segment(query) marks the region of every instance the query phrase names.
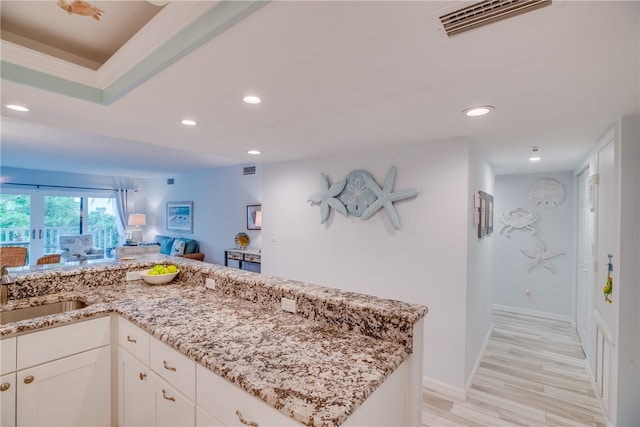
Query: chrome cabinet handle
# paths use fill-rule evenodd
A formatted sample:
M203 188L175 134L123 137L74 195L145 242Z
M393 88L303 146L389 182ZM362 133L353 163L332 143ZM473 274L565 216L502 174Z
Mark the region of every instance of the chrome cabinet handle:
M35 380L34 376L28 375L30 376L28 376L24 378L24 382L25 384L29 384L33 382Z
M169 365L167 363L164 359L163 361L163 365L165 369L172 371L176 371L176 368Z
M10 388L11 384L9 383L2 383L0 386L0 391L5 392L3 391L7 391Z
M139 375L140 380L143 381L144 381L147 375L146 373L142 372L140 372Z
M238 417L240 422L245 425L247 425L253 427L259 427L258 423L253 421L249 421L245 419L239 410L235 410L237 411L235 412Z
M137 340L133 338L131 338L128 334L127 336L127 341L134 343L137 343Z
M167 395L166 390L162 389L162 394L164 399L175 402L175 398Z

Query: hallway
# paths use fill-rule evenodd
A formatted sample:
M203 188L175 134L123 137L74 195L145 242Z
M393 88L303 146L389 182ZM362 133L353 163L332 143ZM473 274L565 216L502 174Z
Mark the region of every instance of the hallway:
M454 402L424 388L423 399L422 426L605 426L604 419L586 370L584 356L577 333L567 322L497 311L493 317L494 326L490 340L466 402Z

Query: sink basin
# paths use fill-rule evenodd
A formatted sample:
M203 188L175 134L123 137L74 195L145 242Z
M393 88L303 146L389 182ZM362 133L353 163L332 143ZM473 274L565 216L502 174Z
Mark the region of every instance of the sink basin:
M61 313L86 307L89 305L85 303L77 300L70 300L45 304L37 306L22 308L8 311L0 312L0 325L39 317L54 314Z

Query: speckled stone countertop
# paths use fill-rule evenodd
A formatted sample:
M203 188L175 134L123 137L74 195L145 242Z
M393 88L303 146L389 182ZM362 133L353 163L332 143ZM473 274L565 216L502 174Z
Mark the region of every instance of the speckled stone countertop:
M115 312L202 365L303 424L317 426L341 425L354 411L411 353L413 325L427 313L425 307L276 278L196 261L168 259L162 256L136 257L135 262L109 262L10 270L16 283L9 286L10 303L0 311L70 299L79 299L91 305L83 309L0 326L0 336L4 337ZM157 262L175 263L182 272L171 285L151 286L139 280L125 281L126 272L143 270ZM282 296L296 300L296 314L279 310ZM205 277L216 280L216 290L210 290L204 286Z

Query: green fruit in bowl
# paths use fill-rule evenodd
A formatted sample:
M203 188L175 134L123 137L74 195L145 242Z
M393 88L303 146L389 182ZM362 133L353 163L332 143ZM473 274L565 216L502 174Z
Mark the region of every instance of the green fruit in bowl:
M163 270L164 266L162 265L155 265L153 269L155 271L161 272Z
M153 269L151 270L149 270L147 274L150 275L158 275L160 274L157 270Z
M177 268L175 265L169 265L167 268L167 271L168 269L169 273L173 273L177 272L178 269Z

